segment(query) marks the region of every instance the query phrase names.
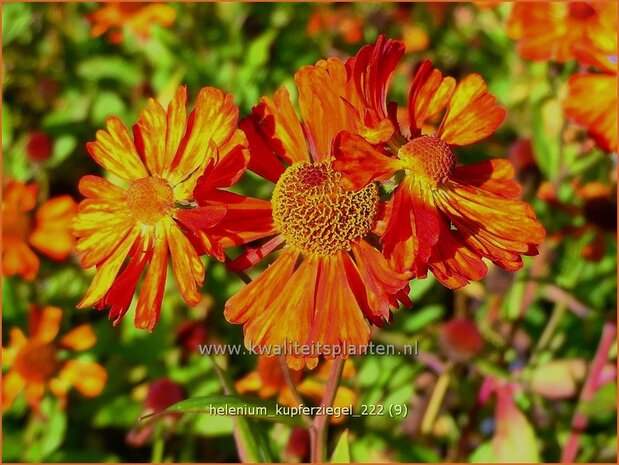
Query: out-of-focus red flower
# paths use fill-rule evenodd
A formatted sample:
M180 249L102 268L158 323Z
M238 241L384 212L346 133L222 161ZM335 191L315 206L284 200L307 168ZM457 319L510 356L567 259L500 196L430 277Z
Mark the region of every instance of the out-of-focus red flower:
M615 31L614 23L616 19L609 22L609 18L616 18L616 2L519 2L514 4L510 17L507 23L507 34L513 39L518 41L518 51L523 57L533 60L554 60L562 62L575 58L575 47L587 41L605 28L610 27Z
M310 449L310 441L309 430L302 428L294 428L292 431L287 443L284 454L286 460L297 461L305 461L308 457Z
M165 410L172 405L179 402L185 398L184 392L181 386L174 382L166 378L162 378L152 382L149 388L146 399L144 403L144 407L148 413L157 413Z
M449 358L456 361L465 361L478 354L484 348L484 340L476 325L471 321L465 318L455 318L441 326L439 334L439 340L443 349Z
M207 336L206 321L186 321L181 324L176 333L176 343L181 349L183 362L186 362L189 356L198 350L198 346L207 342Z
M147 39L150 35L151 30L154 25L159 25L165 27L170 26L174 21L176 17L176 12L172 7L164 3L109 2L102 4L100 8L90 15L88 18L91 23L91 36L98 37L108 33L108 40L112 43L120 43L122 40L122 28L126 27L142 40Z
M186 397L183 389L180 385L169 379L165 378L161 378L152 382L148 388L143 410L142 415L146 415L163 412L169 407L185 399ZM153 418L139 423L128 432L126 439L129 444L136 447L141 447L151 441L155 430L155 422L160 421L164 423L165 429L169 431L174 428L181 414L171 414L161 418Z
M508 157L514 166L517 172L519 173L536 167L536 162L533 154L533 150L531 142L529 139L519 139L511 145L508 151Z
M36 131L29 134L26 145L26 152L28 157L31 161L38 162L46 161L52 155L52 139L45 133L40 131Z

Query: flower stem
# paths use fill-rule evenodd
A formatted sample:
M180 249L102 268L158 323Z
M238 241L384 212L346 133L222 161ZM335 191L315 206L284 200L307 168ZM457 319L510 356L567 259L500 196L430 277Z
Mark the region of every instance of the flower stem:
M570 435L562 451L561 460L562 463L574 463L577 457L581 435L587 425L587 417L582 410L583 405L590 401L593 397L595 393L601 386L600 379L603 368L608 359L608 355L616 339L616 326L613 322L608 322L604 325L602 334L598 348L589 367L587 377L583 386L572 422Z
M297 389L292 378L290 370L286 362L285 356L279 355L278 357L285 382L287 386L295 400L296 403L300 405L304 403L304 401ZM312 426L312 419L306 415L302 415L302 419L308 426Z
M323 463L326 459L326 448L327 430L329 415L317 415L314 419L313 423L309 430L310 434L311 456L311 463ZM334 361L327 383L326 389L321 402L321 406L326 407L332 406L337 391L344 366L345 360L337 357Z

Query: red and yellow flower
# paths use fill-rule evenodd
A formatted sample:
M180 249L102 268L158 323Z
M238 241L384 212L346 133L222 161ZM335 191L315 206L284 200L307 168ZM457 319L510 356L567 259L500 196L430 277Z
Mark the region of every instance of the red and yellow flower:
M69 224L78 209L76 203L70 196L65 195L52 198L42 203L33 215L37 202L38 186L34 184L27 184L17 181L11 181L6 184L4 191L2 210L2 265L3 275L8 276L18 275L28 280L34 279L40 266L40 261L32 248L57 261L67 258L73 248L75 241L70 231Z
M278 357L259 356L256 370L251 372L235 383L240 394L254 393L263 398L271 398L277 396L277 403L289 406L297 406L298 402L286 383ZM291 377L299 394L315 404L319 405L325 393L327 383L334 361L327 360L315 371L291 370ZM355 403L356 395L352 389L344 385L339 385L332 405L337 408L343 408ZM346 360L341 379L345 381L354 377L356 373L352 360ZM347 418L343 416L338 417L332 416L329 421L336 424L342 422Z
M525 58L542 61L549 60L564 62L576 57L575 48L594 37L607 27L614 33L615 29L617 9L616 2L515 2L509 19L507 23L507 34L513 39L518 41L518 51Z
M607 28L576 48L576 56L582 64L596 68L602 72L580 72L570 76L567 82L567 95L563 103L565 114L576 123L587 128L590 135L602 149L608 152L617 152L617 37L615 29Z
M38 410L39 404L47 389L65 405L69 389L74 388L86 397L97 397L102 391L107 379L107 374L104 368L97 363L76 359L73 352L82 352L92 347L96 341L96 337L90 325L86 324L75 327L58 340L58 336L63 313L60 308L48 306L43 308L32 306L29 313L29 337L26 337L19 327L10 328L8 347L3 347L2 352L3 363L9 367L8 372L2 376L2 391L3 409L9 409L17 396L24 391L28 403L33 410ZM61 356L61 351L69 351L71 357Z
M545 234L530 205L518 199L521 187L513 180L514 172L512 164L506 159L489 160L466 166L458 166L453 148L468 145L491 135L505 119L505 111L488 91L482 77L476 74L468 75L458 83L451 77L445 77L427 61L422 63L411 85L408 102L409 129L402 131L386 98L391 73L403 52L402 44L381 37L375 45L364 47L350 63L350 72L366 107L377 117L378 125L391 120L392 134L373 146L358 135L344 132L338 136L335 146L336 160L332 167L343 174L342 182L350 189L362 189L376 181L385 181L393 177L401 181L394 192L388 224L383 235L383 251L396 271L412 271L416 277L425 277L429 268L440 282L451 288L457 288L485 276L487 268L482 258L486 258L502 268L513 271L522 267L521 255L534 255ZM356 110L361 116L364 108Z
M381 125L371 128L348 116L347 104L341 97L352 100L355 94L346 87L347 75L345 64L334 58L302 69L294 76L299 92L299 106L304 122L300 122L285 89L277 90L274 99L266 97L241 124L248 137L251 153L249 168L276 184L271 201L246 208L241 225L252 230L253 238L263 237L269 239L231 264L233 271L246 268L277 248L284 247L276 261L257 278L228 300L224 313L229 322L244 324L245 342L248 346L288 347L298 343L304 352L293 350L286 354L290 367L317 366L319 354L334 357L339 348L364 346L369 342L370 328L367 320L380 325L391 316L390 307L397 306L396 293L406 302L407 275L393 272L373 244L383 207L376 185L371 184L357 191L349 191L341 184L341 175L331 167L332 144L339 130L347 129L373 138L382 129ZM199 182L194 195L201 205L206 194Z
M236 128L238 112L231 95L214 88L204 88L199 93L194 110L188 116L186 110L187 93L185 87L180 87L166 110L151 98L133 129L133 136L117 117L107 119L107 131L98 130L96 140L86 146L95 161L116 177L127 182L127 187L121 187L103 178L89 175L82 178L79 184L80 192L87 198L79 205L79 213L73 223L73 231L79 238L75 249L82 254L81 263L84 268L97 267L94 280L78 307L110 307L110 315L116 325L128 310L140 276L147 268L138 297L135 318L136 327L152 331L159 319L169 259L181 294L189 306L196 305L200 299L199 289L203 282L205 270L199 255L204 252L224 260L222 246L209 235L210 228L220 222L226 214L227 207L216 198L221 188L230 186L243 174L248 158L244 133ZM209 204L195 208L191 194L198 179L205 173L202 184Z
M141 39L147 39L150 35L151 30L154 25L167 27L174 23L176 16L176 11L170 6L164 3L111 2L107 2L88 17L91 24L91 37L98 37L108 33L108 38L111 43L120 43L123 37L122 30L125 26Z

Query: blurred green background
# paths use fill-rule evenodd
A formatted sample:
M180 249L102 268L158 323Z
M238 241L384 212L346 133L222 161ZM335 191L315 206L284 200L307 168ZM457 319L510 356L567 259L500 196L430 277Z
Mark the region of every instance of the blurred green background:
M393 99L404 105L414 66L427 57L445 74L460 77L474 71L482 75L508 113L508 120L491 138L456 152L461 163L509 155L515 163L526 199L532 202L549 235L538 257L527 257L525 268L515 275L493 267L486 279L455 292L442 287L432 277L411 283L414 308L397 311L393 324L376 331L373 341L400 346L418 341L420 356L355 357L355 375L344 383L356 393L356 404L408 405L407 418L372 417L352 418L330 428L330 448L346 428L353 461L413 462L535 460L558 461L576 408L585 408L588 426L580 440L579 461L616 461L616 343L607 360L610 379L584 407L578 396L587 370L575 375L569 366L585 367L594 356L605 322L616 321L616 222L598 220L616 214L616 157L593 147L582 130L565 121L559 104L567 77L577 69L577 64L531 63L518 56L503 27L511 5L483 9L471 4L359 4L263 3L170 4L175 16L169 26L151 25L144 36L129 23L93 38L93 14L102 6L92 3L3 4L2 8L3 72L2 139L3 183L12 178L42 185L41 199L66 193L78 200L77 183L84 174L102 174L84 147L111 114L131 125L150 96L167 102L178 84L187 84L192 99L201 87L214 86L233 93L243 116L264 96L284 84L294 95L293 72L329 55L345 59L381 33L405 41L408 49L392 85ZM54 305L64 309L63 331L85 322L92 323L99 342L82 357L100 362L110 375L102 395L90 400L73 393L65 410L49 394L42 405L42 415L30 412L22 396L3 416L3 461L109 461L142 462L150 460L236 462L231 418L188 414L176 421L161 422L141 445L130 444L151 383L164 377L176 382L189 397L221 392L210 359L195 353L195 343L242 343L242 327L228 324L222 314L223 304L243 283L209 258L203 300L196 308L187 308L169 279L160 322L153 334L134 329L130 315L115 329L104 312L74 310L94 272L81 270L75 256L60 264L44 259L36 280L30 283L17 277L3 278L3 347L10 327L26 327L29 304ZM303 438L296 449L290 426L265 424L276 459L303 460ZM496 400L478 401L480 389L490 379L507 387L516 410L511 429L496 411ZM600 181L614 193L592 216L576 186ZM220 360L235 381L255 369L256 357L232 357ZM45 133L52 147L43 161L34 161L28 147L33 133ZM248 173L237 190L269 199L269 184ZM587 260L582 251L601 233L603 253L597 261ZM469 333L453 336L447 323L465 318L475 323ZM556 190L556 204L548 203L535 195L545 181ZM463 357L463 346L472 340L484 345Z

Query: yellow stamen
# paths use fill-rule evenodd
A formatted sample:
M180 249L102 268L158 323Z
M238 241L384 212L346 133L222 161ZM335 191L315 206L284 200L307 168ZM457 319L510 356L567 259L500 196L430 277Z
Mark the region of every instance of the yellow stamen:
M137 220L145 224L151 225L156 223L166 216L168 216L172 213L174 206L174 199L172 187L166 180L158 177L146 177L133 182L130 186L127 192L127 205Z
M422 136L412 140L400 148L398 155L400 159L404 162L407 172L414 178L426 184L430 187L435 188L448 180L453 174L456 164L456 160L454 155L447 143L436 137L430 136Z

